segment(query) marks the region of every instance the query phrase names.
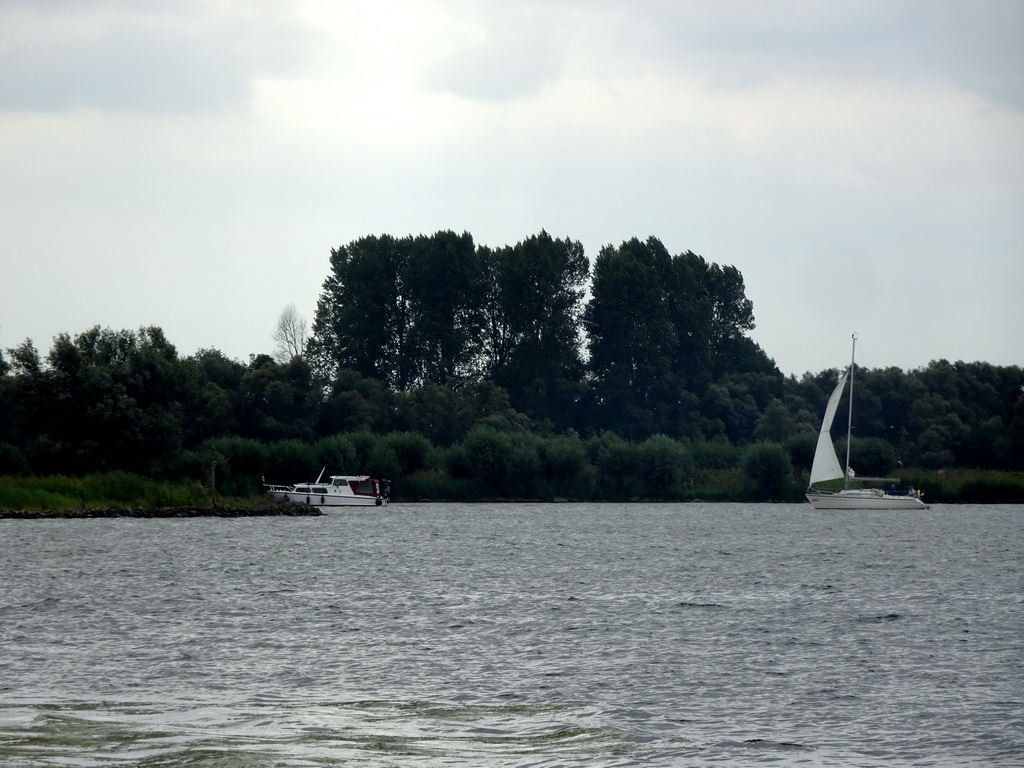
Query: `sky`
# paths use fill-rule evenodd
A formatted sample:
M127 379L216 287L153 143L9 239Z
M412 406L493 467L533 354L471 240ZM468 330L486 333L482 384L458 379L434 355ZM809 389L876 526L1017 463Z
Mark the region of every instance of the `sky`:
M211 347L245 363L252 354L273 353L276 321L290 303L311 326L333 249L368 235L469 231L480 246L512 245L540 232L579 241L592 260L603 246L654 235L674 254L690 251L742 272L757 324L749 334L788 376L844 367L856 332L859 364L913 370L940 359L1024 366L1024 47L1024 4L1016 0L301 0L160 0L0 0L0 349L14 348L28 337L45 356L58 333L78 334L96 325L119 330L158 325L183 356Z

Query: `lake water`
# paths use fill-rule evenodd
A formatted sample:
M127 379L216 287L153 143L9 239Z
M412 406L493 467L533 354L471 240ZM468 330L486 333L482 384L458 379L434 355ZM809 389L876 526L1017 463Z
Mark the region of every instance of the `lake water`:
M395 504L385 510L350 510L315 518L0 521L0 766L126 766L214 768L337 766L1024 766L1024 506L938 506L926 512L816 512L807 505Z

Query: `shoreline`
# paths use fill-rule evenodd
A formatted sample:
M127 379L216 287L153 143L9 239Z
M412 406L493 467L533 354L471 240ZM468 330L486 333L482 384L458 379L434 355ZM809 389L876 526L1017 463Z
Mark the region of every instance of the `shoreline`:
M151 519L212 517L227 518L280 516L309 517L322 516L323 512L319 508L297 503L276 502L246 507L214 506L133 507L129 508L16 510L0 510L0 519L96 519L119 518L146 518Z

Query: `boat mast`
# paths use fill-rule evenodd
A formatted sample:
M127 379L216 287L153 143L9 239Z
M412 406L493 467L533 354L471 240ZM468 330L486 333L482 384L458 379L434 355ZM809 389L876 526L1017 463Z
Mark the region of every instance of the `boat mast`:
M844 489L848 488L849 481L850 457L850 451L852 424L853 390L854 368L854 364L856 340L855 332L852 336L851 367L850 367L848 421L845 468L844 475Z

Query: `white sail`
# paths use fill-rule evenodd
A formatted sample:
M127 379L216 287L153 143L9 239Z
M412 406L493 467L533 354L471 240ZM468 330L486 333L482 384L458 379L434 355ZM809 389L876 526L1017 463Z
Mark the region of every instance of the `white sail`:
M844 477L844 472L838 460L831 438L830 431L835 414L849 375L847 370L840 379L828 402L819 434L810 475L810 485L820 482Z

